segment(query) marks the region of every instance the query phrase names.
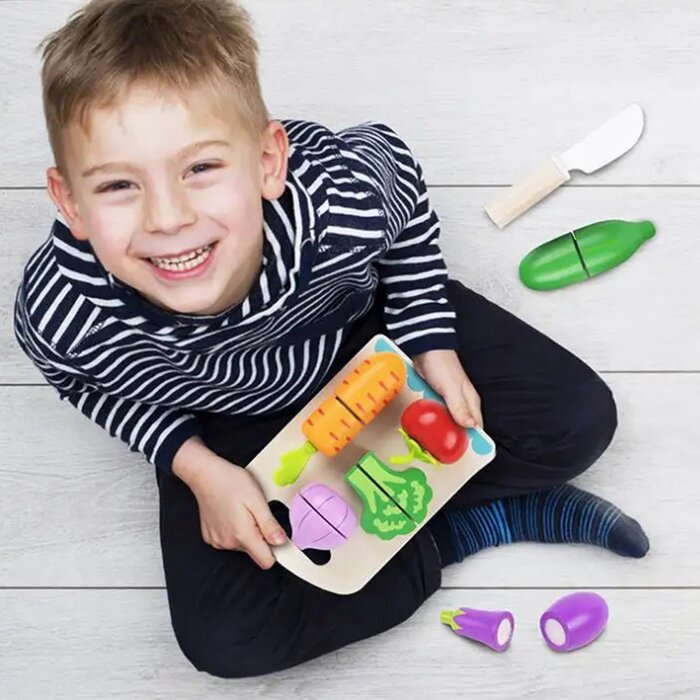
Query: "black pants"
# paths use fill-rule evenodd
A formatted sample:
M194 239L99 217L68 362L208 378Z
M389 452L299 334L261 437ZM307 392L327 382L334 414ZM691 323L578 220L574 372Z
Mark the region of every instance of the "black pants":
M349 596L331 594L305 583L276 563L270 570L261 570L246 553L213 549L202 540L196 499L180 479L159 472L161 544L170 611L175 635L184 653L197 669L222 677L255 676L283 669L386 630L406 620L441 584L441 568L437 550L428 527L422 528L364 588ZM589 468L609 444L616 427L616 409L610 390L597 374L575 356L522 321L457 282L449 282L449 295L457 314L461 361L481 397L485 428L497 444L497 456L452 498L451 504L473 505L501 497L549 488L567 481ZM202 414L205 444L221 456L244 467L302 407L296 406L286 411L263 419ZM356 324L328 377L332 377L372 335L383 330L380 302Z

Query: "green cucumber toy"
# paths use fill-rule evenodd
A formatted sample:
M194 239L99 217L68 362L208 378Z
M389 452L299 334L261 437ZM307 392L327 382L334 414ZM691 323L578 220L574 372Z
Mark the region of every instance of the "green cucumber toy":
M562 235L539 246L526 255L521 262L519 269L520 278L527 287L536 290L551 290L567 286L596 276L621 264L631 257L643 243L653 237L656 232L654 224L650 221L631 222L619 220L609 220L595 223Z

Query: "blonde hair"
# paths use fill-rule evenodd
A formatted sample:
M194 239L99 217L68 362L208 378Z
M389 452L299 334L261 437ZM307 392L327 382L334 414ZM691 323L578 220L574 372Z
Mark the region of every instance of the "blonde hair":
M44 111L49 141L58 170L67 178L64 129L77 123L87 134L91 107L110 108L116 105L126 90L135 84L148 86L159 92L173 92L183 99L188 92L201 89L211 98L213 108L222 115L231 114L231 107L253 142L258 143L270 118L262 96L258 74L258 45L253 32L250 15L234 0L93 0L71 15L65 25L42 40L37 49L43 49L41 74Z

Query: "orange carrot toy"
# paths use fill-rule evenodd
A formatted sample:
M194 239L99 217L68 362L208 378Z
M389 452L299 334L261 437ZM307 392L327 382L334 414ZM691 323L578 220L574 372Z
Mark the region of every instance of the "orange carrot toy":
M341 381L335 390L334 395L325 400L302 424L302 431L307 439L303 446L282 456L281 463L274 475L274 482L280 486L290 485L296 481L312 456L318 451L329 457L335 456L357 435L364 426L369 424L405 385L407 374L403 360L394 352L380 352L366 359Z

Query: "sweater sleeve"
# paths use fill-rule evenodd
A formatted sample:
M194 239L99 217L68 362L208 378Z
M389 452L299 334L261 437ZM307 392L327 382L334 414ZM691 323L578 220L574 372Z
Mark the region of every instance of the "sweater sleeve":
M449 301L446 288L448 277L445 261L439 246L440 222L430 202L421 167L406 144L386 125L374 122L368 122L342 131L337 134L351 149L346 153L352 161L351 167L361 171L363 179L371 182L384 215L389 247L377 264L380 281L385 291L385 320L388 334L401 349L412 357L432 349L458 349L458 339L455 326L456 315Z
M120 438L132 451L142 453L150 463L167 473L171 473L173 460L180 446L189 438L201 433L197 418L181 410L141 403L107 395L95 390L76 389L60 395L62 400L66 400L81 411L84 415L104 429L113 437Z
M187 439L201 432L199 421L195 416L181 410L157 405L150 405L106 394L95 387L91 387L69 363L32 326L20 292L16 300L14 330L15 336L21 348L38 369L49 384L56 389L61 399L67 401L82 412L85 416L108 432L110 436L121 439L132 451L142 453L151 464L166 472L171 473L173 459L179 448Z

